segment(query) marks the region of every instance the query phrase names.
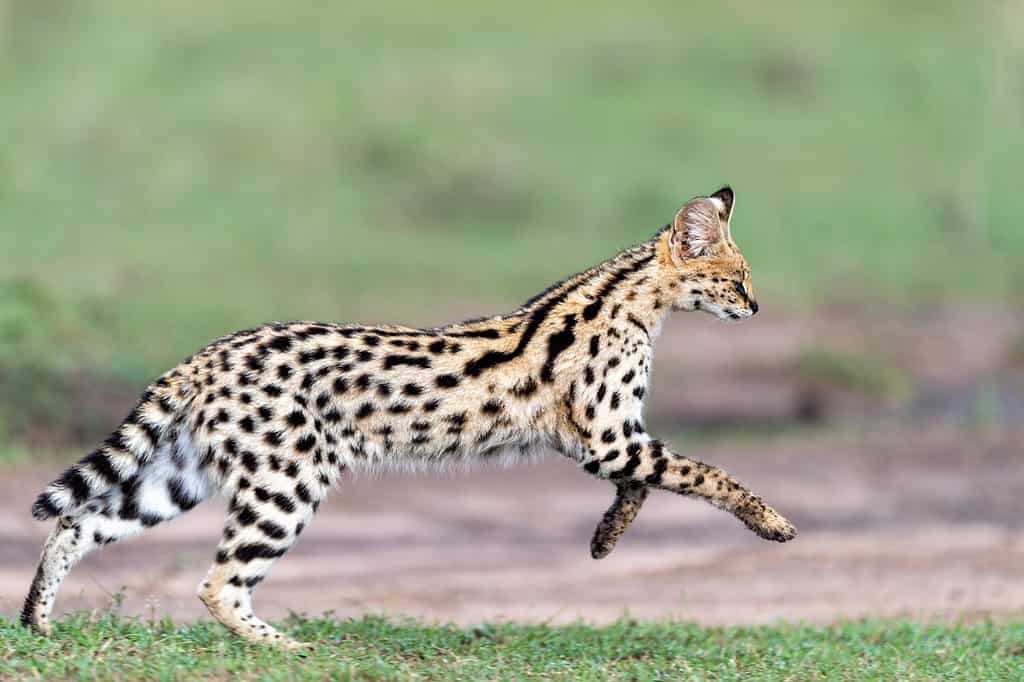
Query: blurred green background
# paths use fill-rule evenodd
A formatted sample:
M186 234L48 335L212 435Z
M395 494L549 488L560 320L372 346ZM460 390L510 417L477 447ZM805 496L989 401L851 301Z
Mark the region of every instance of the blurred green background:
M7 0L0 7L0 439L18 441L48 412L67 412L68 388L83 372L138 388L148 379L216 336L267 320L304 318L437 324L460 314L506 310L550 283L651 235L687 199L730 182L739 195L733 232L752 265L760 300L772 309L808 310L855 301L871 309L914 310L952 301L1020 313L1024 278L1024 194L1020 190L1024 137L1024 12L1010 4L982 2L580 3L161 1Z

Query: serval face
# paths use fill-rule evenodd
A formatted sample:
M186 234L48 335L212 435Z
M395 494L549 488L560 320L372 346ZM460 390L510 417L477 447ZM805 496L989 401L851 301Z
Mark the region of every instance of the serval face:
M731 236L730 221L734 204L734 194L730 188L726 187L708 197L697 197L686 204L677 214L668 235L669 261L681 285L673 305L676 310L702 310L726 321L737 321L754 316L759 307L754 297L749 266Z

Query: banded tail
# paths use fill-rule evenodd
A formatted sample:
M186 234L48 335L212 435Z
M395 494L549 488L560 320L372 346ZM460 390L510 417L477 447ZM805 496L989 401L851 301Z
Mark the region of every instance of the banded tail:
M38 520L45 520L75 512L88 502L133 479L141 468L156 452L170 426L177 421L176 417L182 410L169 389L170 383L165 375L144 393L138 404L102 445L68 469L41 492L32 506L32 516Z

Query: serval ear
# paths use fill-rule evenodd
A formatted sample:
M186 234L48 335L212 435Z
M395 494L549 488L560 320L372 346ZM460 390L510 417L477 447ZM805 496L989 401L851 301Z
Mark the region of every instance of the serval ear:
M734 193L730 186L725 186L720 189L711 195L710 198L721 202L721 211L720 215L723 222L728 222L731 218L734 202Z
M725 186L708 197L714 200L719 204L719 216L725 240L731 240L730 227L730 223L735 199L733 190L729 186Z
M676 214L672 228L671 243L673 257L680 260L685 260L713 255L723 240L722 222L719 217L719 201L708 197L698 197L685 204Z

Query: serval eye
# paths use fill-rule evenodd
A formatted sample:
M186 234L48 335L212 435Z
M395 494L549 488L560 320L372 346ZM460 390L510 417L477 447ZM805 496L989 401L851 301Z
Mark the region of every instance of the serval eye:
M746 290L742 283L736 280L733 284L735 289L739 295L745 299L749 298Z

